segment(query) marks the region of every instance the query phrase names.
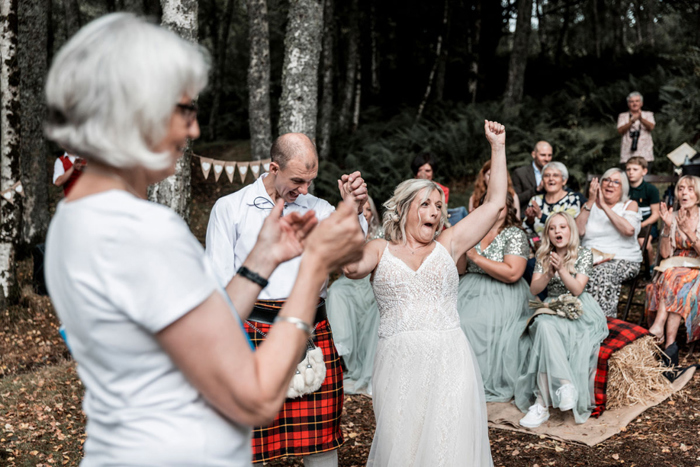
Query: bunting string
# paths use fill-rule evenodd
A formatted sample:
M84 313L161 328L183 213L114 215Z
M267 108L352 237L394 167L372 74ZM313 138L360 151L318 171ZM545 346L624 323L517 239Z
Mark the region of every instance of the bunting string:
M216 183L224 172L230 183L234 183L234 178L237 170L241 183L245 183L248 173L252 174L253 178L257 180L261 174L269 171L271 159L243 161L226 161L209 158L193 154L193 156L199 159L202 172L204 179L208 179L210 172L214 171L214 180Z

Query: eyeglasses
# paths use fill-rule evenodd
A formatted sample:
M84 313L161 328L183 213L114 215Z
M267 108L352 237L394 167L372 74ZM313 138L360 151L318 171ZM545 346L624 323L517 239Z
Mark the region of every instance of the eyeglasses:
M543 174L543 176L542 177L546 179L557 179L562 178L562 174L558 173L548 173L550 172Z
M609 178L604 178L601 180L601 184L604 183L610 184L616 187L617 187L621 186L622 182L619 180L612 180Z
M188 104L180 103L176 104L176 108L180 111L183 117L186 121L188 127L193 124L196 119L198 110L198 106L193 102Z

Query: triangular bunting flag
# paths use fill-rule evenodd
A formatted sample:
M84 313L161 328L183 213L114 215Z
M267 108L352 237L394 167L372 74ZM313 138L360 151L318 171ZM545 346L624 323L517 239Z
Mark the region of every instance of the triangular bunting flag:
M19 180L14 186L14 190L19 194L23 196L24 196L22 183Z
M203 174L205 180L207 179L210 171L213 164L213 160L209 158L206 158L200 157L200 163Z
M264 169L264 172L269 172L269 170L271 159L265 159L260 161Z
M252 161L250 162L250 166L251 172L252 172L255 179L259 178L260 172L260 162L258 161Z
M223 171L224 167L224 162L222 161L215 160L213 165L215 176L215 180L217 183Z
M2 197L8 201L8 202L13 203L13 199L14 191L13 192L12 188L1 193Z
M241 183L244 183L245 178L248 170L249 162L238 162L238 168L241 180Z
M235 172L236 162L226 162L224 167L225 171L230 183L233 183L233 179Z

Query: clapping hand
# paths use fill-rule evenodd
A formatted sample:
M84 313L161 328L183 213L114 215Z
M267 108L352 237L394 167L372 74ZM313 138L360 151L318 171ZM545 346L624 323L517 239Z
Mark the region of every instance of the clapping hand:
M593 178L590 183L589 190L589 197L588 195L589 200L591 200L595 203L597 203L598 194L600 190L600 186L598 178Z
M486 137L492 147L497 145L504 146L505 144L505 136L506 138L505 126L497 122L485 120L485 131Z
M282 217L284 202L279 200L266 219L258 236L256 247L261 248L270 259L279 264L299 256L303 251L306 237L314 228L318 222L314 211L307 211L304 215L294 212Z
M669 208L665 202L661 202L660 205L660 216L666 227L666 228L670 228L672 224L673 220L673 207Z
M350 202L356 206L358 215L362 213L364 205L368 198L367 184L364 181L359 170L350 174L343 174L338 182L338 186L341 197L345 200Z
M531 207L536 218L540 219L542 216L542 211L540 207L536 201L534 199L531 204Z
M563 262L560 256L554 251L553 250L550 254L550 268L552 276L558 271L560 270L563 265Z
M695 232L697 222L693 222L688 209L680 209L678 213L677 219L677 223L678 227L683 233L686 237L690 237L691 234Z

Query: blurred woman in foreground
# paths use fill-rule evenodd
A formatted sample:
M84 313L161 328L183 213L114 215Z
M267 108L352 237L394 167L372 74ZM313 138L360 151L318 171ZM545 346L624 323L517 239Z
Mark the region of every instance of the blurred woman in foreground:
M47 236L46 276L49 292L66 332L86 390L83 407L88 419L83 465L250 465L251 426L264 424L275 416L284 401L290 379L311 331L318 293L330 270L356 257L363 240L353 209L342 203L337 212L313 230L316 221L313 213L280 217L283 205L277 204L266 221L253 252L225 290L216 283L199 243L175 212L146 200L146 187L171 175L189 140L200 136L194 100L205 85L209 67L202 49L161 28L128 14L111 14L89 24L76 34L57 55L47 78L46 93L49 110L46 136L89 162L84 174L57 208ZM264 345L254 353L241 326L266 280L278 264L300 254L305 246L298 282Z

